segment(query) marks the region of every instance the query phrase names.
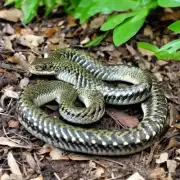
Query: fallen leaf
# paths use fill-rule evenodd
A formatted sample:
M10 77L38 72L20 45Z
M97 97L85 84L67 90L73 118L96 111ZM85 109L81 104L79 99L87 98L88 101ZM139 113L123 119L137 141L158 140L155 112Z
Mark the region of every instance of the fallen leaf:
M53 148L50 153L51 154L49 154L53 161L54 160L59 160L63 159L64 152L62 150L55 148Z
M31 154L32 153L26 152L23 153L25 157L27 162L32 169L35 170L37 166L37 165L34 159Z
M29 84L29 78L26 78L26 77L22 79L21 80L19 84L19 87L22 89Z
M90 28L98 29L104 22L106 18L106 15L100 15L97 17L93 18L93 19L90 23Z
M0 179L3 180L10 180L10 176L6 173L4 173L4 174L0 176Z
M16 140L16 144L13 140L12 142L9 138L4 137L0 137L0 145L12 147L15 148L13 147L18 148L28 148L26 149L32 148L30 146L26 146L22 145Z
M38 149L37 153L41 155L48 153L50 153L52 149L52 147L46 144L42 147L43 148Z
M14 52L10 38L8 36L4 36L6 37L3 37L4 41L4 49L9 50L12 52Z
M133 116L128 116L130 115L126 114L123 112L114 108L108 108L106 111L109 116L111 116L111 118L113 118L116 122L120 124L124 127L135 127L137 126L139 122L137 118Z
M20 19L22 22L23 17L23 13L18 9L11 9L7 10L1 10L0 13L0 19L3 19L14 22L18 22Z
M6 24L4 28L3 27L3 32L7 34L10 34L11 35L15 33L14 27L13 29L12 26L10 24Z
M175 20L173 21L178 20L180 19L180 11L176 10L178 11L170 12L172 13L167 13L163 16L161 18L162 21Z
M75 27L77 24L75 19L70 15L69 14L67 20L68 18L68 25L71 27Z
M14 87L12 86L9 86L5 87L2 91L3 94L0 99L1 106L4 107L4 99L8 97L8 98L12 98L17 99L19 98L19 93L18 93L14 91Z
M19 125L19 121L10 120L9 122L8 120L8 127L15 128L17 128Z
M44 37L43 36L29 35L24 35L19 37L19 42L20 44L31 48L36 47L43 43L44 41Z
M43 180L44 179L43 176L38 176L38 177L30 179L31 180Z
M167 160L167 164L168 172L172 174L174 174L176 170L177 166L177 162L174 160Z
M147 36L149 36L152 40L153 38L153 32L151 27L150 26L146 26L144 29L144 35Z
M104 174L105 171L104 168L100 167L98 167L95 172L94 177L94 179L98 179L101 178L102 174Z
M131 46L127 44L126 43L126 47L132 56L136 55L137 54L135 49Z
M156 159L156 163L159 164L166 162L168 159L168 153L165 152L165 153L160 154L160 155L159 159Z
M84 44L85 44L90 41L90 39L87 35L84 40L83 38L83 40L79 43L83 45Z
M52 27L54 28L48 28L44 31L44 35L48 38L50 38L60 29L56 27Z
M149 178L152 180L165 180L166 174L165 170L162 168L156 168L150 173Z
M137 172L134 173L134 174L130 176L127 180L146 180Z
M178 137L175 136L171 138L165 150L168 150L172 148L176 147L180 145L180 141L178 141Z
M8 164L9 168L10 166L10 171L14 174L20 176L18 177L22 178L22 174L18 165L11 151L10 151L7 156Z

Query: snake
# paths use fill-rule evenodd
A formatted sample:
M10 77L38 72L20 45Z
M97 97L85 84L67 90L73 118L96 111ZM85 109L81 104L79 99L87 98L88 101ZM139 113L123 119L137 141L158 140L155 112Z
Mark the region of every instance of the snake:
M168 109L167 102L164 92L155 76L149 72L136 67L123 64L117 65L108 65L94 59L86 53L70 48L65 48L61 49L57 49L46 58L38 58L29 65L29 70L32 74L41 75L53 75L59 80L39 81L34 85L28 85L21 94L18 104L18 119L25 129L38 138L56 147L67 151L81 153L96 155L105 155L112 156L133 154L141 151L149 147L164 133L168 123L167 118ZM105 107L104 103L116 105L125 105L141 103L143 114L143 119L137 126L118 130L112 130L89 128L75 125L74 123L81 124L89 124L91 120L95 122L103 117ZM50 116L39 107L52 100L57 101L60 105L60 113L65 120L61 120ZM108 83L112 81L121 81L131 83L130 85L123 87L115 87ZM84 107L76 107L74 101L78 98L84 103ZM66 120L71 122L67 124Z

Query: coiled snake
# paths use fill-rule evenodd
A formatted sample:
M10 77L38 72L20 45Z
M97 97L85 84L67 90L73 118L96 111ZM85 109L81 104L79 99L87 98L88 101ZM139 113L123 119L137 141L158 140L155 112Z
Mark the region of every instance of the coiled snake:
M37 58L34 62L30 64L30 72L34 74L43 75L55 75L60 81L39 81L36 85L27 86L20 96L18 108L19 119L22 125L32 134L48 143L65 150L90 154L103 155L124 155L138 152L150 146L163 132L167 123L166 121L167 111L167 102L164 93L155 77L149 73L138 68L125 65L104 65L99 62L94 60L84 53L74 50L66 48L57 50L51 54L48 58ZM56 100L60 105L60 110L61 116L72 123L87 124L98 120L104 115L104 102L117 105L127 105L142 102L141 106L144 114L143 120L139 123L137 127L119 130L109 130L86 129L69 124L47 115L38 107L52 100ZM134 84L127 87L118 88L110 86L106 81L124 81ZM77 107L73 102L78 98L84 103L85 107Z

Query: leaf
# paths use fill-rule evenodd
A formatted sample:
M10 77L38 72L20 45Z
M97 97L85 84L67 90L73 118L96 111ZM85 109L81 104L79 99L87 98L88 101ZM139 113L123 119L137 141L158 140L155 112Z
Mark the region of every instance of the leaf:
M22 4L23 1L21 0L15 0L15 7L17 8L21 8Z
M176 52L170 53L166 51L158 51L160 52L156 52L155 55L158 59L165 60L180 60L180 52Z
M158 0L158 2L159 6L166 7L179 7L180 5L180 0Z
M46 9L45 16L48 16L52 11L55 6L55 0L44 0L44 3L46 8L44 9Z
M170 53L174 52L179 49L180 49L180 39L178 39L173 41L172 41L165 45L160 48L160 51L166 51Z
M153 52L156 52L160 49L158 47L149 43L143 42L139 42L137 43L138 47L146 49Z
M106 31L114 28L121 23L126 19L137 14L139 12L135 11L134 12L126 13L115 15L109 16L106 21L102 26L100 30L102 31Z
M99 45L102 40L107 36L108 32L108 31L104 34L99 36L93 40L87 43L85 46L86 47L96 46Z
M5 2L5 6L9 5L15 2L15 0L6 0Z
M180 33L180 20L178 21L177 21L168 26L168 30L169 29L178 33Z
M138 32L138 31L142 26L148 13L148 9L145 8L136 15L135 16L130 18L115 28L113 32L113 41L116 46L118 46L122 44L128 40Z
M30 0L24 0L22 4L22 8L24 15L24 23L27 24L33 19L37 12L39 4L39 0L32 0L34 1Z
M119 1L120 0L110 0L112 1L106 0L81 0L77 7L73 13L73 15L75 18L79 18L81 24L85 22L88 18L98 13L108 14L114 11L125 11L131 9L136 9L134 8L138 7L139 3L138 1L130 0L121 0L121 4Z

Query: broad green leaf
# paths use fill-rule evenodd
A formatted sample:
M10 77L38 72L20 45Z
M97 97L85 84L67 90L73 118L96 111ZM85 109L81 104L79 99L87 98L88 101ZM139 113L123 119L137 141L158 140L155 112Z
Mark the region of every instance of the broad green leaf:
M95 46L99 45L102 40L107 36L108 32L108 31L104 34L99 36L85 45L85 47L88 47Z
M28 23L33 19L37 12L39 3L39 0L24 0L22 4L22 10L24 14L24 23L26 24Z
M180 7L180 0L158 0L158 4L163 7Z
M9 5L15 2L15 0L6 0L5 2L5 6L8 5Z
M102 31L106 31L112 29L113 29L118 25L124 21L125 19L135 15L139 12L135 11L134 12L126 13L124 13L116 15L109 16L105 22L102 26L101 29Z
M17 8L21 8L23 1L24 0L15 0L15 7Z
M139 42L137 43L138 47L146 49L153 52L156 52L160 49L156 46L145 42Z
M88 18L98 13L108 14L113 12L114 11L125 11L130 9L134 9L138 7L139 3L138 1L130 0L120 0L122 1L116 0L81 0L78 6L73 14L74 17L80 19L80 23L81 23L85 22Z
M180 50L180 39L179 39L172 41L165 45L160 48L160 51L166 51L170 53L172 53L178 50L179 48Z
M180 51L178 52L168 53L170 52L164 51L158 51L160 52L156 52L155 55L158 59L163 60L161 59L166 60L180 60Z
M180 33L180 20L178 21L177 21L168 26L168 30L169 29L178 33Z
M44 3L46 8L44 9L46 9L45 16L48 16L52 11L55 6L55 0L44 0Z
M142 26L148 13L148 9L145 8L141 11L135 16L128 19L121 24L116 27L113 32L113 41L116 46L118 46L122 44L128 40L137 33Z

